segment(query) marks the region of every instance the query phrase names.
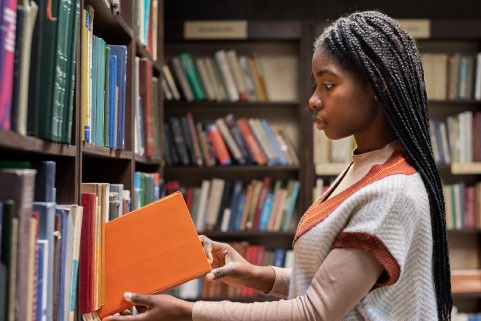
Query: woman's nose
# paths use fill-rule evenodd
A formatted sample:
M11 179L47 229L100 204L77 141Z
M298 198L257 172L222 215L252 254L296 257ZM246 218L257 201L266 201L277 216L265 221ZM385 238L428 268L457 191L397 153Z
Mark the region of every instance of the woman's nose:
M322 101L318 95L314 92L312 96L310 97L309 102L309 107L312 109L318 109L322 107Z

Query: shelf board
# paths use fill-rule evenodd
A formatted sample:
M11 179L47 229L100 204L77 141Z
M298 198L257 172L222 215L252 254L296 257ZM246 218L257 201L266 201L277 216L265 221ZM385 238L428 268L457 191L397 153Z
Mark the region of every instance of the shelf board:
M82 154L84 155L103 158L132 159L132 152L118 149L112 149L107 147L95 145L87 142L82 142Z
M169 112L169 109L174 110L181 108L192 109L200 109L208 107L211 108L227 108L225 107L234 108L299 108L299 102L271 101L254 101L250 102L244 101L231 102L225 101L221 102L213 101L196 101L192 102L182 101L165 101L166 112Z
M340 174L348 165L349 164L341 163L319 163L315 164L315 169L316 175L323 176L336 176Z
M454 175L476 175L481 174L481 162L477 162L463 163L457 162L455 163L451 163L451 173Z
M251 172L277 172L281 171L288 172L296 172L300 169L298 166L265 166L249 165L245 166L239 165L233 165L231 166L200 167L187 166L167 167L164 168L165 172L173 174L181 173L184 175L188 174L208 176L213 175L225 173L233 173L240 172L238 173Z
M156 61L154 61L152 56L147 50L143 44L141 44L140 40L137 38L135 38L136 44L136 51L138 56L142 58L146 58L152 62L154 70L158 72L159 73L161 72L161 68Z
M30 136L25 136L13 131L8 131L0 130L0 147L2 148L13 149L18 151L33 152L43 154L63 156L75 157L77 152L77 148L75 145L71 145L63 143L59 143L45 140L36 137Z
M144 156L139 155L135 154L135 162L138 163L148 165L159 165L161 164L161 160L160 158L156 158Z
M102 0L98 1L94 0L86 0L85 6L90 5L94 8L94 33L102 38L109 43L118 43L127 44L134 36L133 30L123 18L113 12L108 0Z
M481 297L481 292L457 292L459 293L453 292L452 295L453 295L453 299L470 299L468 298L475 299L480 299Z
M472 234L481 233L481 229L477 228L465 228L461 229L448 229L447 232L453 234Z
M462 105L481 105L481 100L467 99L457 99L455 100L428 100L428 105L438 106L439 105L457 105L455 106Z

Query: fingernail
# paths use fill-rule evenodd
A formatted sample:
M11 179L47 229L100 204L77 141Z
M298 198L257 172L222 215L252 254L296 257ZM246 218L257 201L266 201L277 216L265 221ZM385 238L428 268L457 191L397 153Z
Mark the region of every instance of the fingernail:
M131 301L132 293L128 292L125 292L124 295L124 299L128 301Z

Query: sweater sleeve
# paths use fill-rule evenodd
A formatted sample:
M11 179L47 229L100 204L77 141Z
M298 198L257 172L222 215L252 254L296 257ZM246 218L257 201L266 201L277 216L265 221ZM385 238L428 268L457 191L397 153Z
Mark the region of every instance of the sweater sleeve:
M275 279L274 284L270 292L266 294L284 299L288 297L290 278L292 271L291 269L277 267L271 266L275 273Z
M336 249L331 251L317 272L310 286L304 295L288 300L282 300L271 302L247 303L236 303L227 301L217 302L208 302L200 301L195 303L192 315L194 321L299 321L341 320L364 296L372 288L382 271L382 268L372 256L366 252L358 249Z

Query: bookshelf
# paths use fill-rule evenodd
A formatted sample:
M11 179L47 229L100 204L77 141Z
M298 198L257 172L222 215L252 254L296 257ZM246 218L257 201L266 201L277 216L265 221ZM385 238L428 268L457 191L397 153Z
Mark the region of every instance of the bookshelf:
M55 183L57 204L74 204L81 205L81 189L82 183L95 182L117 184L123 184L124 189L134 192L134 172L139 171L153 173L162 173L162 163L160 157L150 157L137 155L134 151L135 92L134 87L135 57L147 58L152 64L154 77L159 77L163 58L163 0L158 0L158 8L157 50L157 56L155 60L139 39L135 31L135 7L136 1L120 0L120 13L115 12L110 0L80 0L80 14L78 27L74 34L67 35L72 39L76 40L75 92L73 106L73 117L71 139L69 143L60 143L32 136L22 135L14 131L0 129L0 161L55 161L56 165ZM102 38L108 44L127 46L126 71L124 149L105 147L82 141L81 129L82 119L82 97L81 64L83 55L81 30L82 12L90 5L94 10L93 35ZM157 103L160 111L163 111L163 98L159 82L157 92ZM81 320L77 302L77 314L75 320ZM160 112L158 122L162 124L162 114ZM66 293L66 298L70 304L70 293ZM52 5L58 5L64 1L55 1ZM135 196L133 192L130 197L135 201ZM53 307L53 300L48 305ZM72 1L72 5L78 2Z

